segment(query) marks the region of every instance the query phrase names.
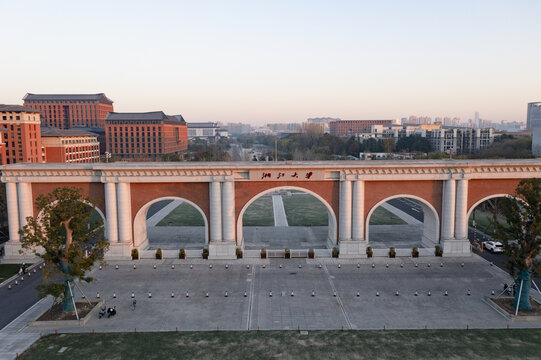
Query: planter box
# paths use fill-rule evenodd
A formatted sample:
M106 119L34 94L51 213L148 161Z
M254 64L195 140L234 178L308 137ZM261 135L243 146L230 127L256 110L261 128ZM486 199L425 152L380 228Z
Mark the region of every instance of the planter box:
M29 326L47 326L62 327L81 326L85 325L104 303L104 300L100 300L88 314L84 318L77 320L67 320L45 321L41 321L35 320L29 322ZM35 319L38 319L50 309L46 309L46 310L40 313Z

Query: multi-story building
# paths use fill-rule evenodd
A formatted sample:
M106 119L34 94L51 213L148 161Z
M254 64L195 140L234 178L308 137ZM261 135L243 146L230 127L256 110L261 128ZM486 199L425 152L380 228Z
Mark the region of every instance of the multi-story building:
M97 135L85 131L72 129L41 128L41 140L45 153L45 158L47 163L92 163L100 161L100 145L97 139Z
M23 97L24 105L40 112L43 126L54 127L61 129L68 129L75 126L81 126L105 128L105 119L108 113L113 111L113 102L102 93L94 94L36 94L28 93Z
M391 120L342 120L338 121L331 121L329 124L330 134L336 136L354 136L358 134L370 132L372 125L390 125L394 122Z
M162 155L175 153L179 154L187 150L187 129L186 122L174 116L169 116L160 111L155 112L137 113L121 113L113 112L109 113L106 119L106 142L107 152L116 157L139 160L159 159Z
M532 152L534 156L541 156L541 102L534 102L528 103L527 116L527 129L532 131Z
M7 129L2 132L3 140L5 146L2 157L6 164L11 164L25 162L39 163L44 161L41 143L40 124L40 113L34 109L18 105L0 105L0 127Z
M191 122L187 123L188 133L188 138L193 139L198 138L208 140L213 140L217 136L217 132L220 128L217 123L213 122Z
M478 152L488 147L494 140L494 130L491 128L473 129L475 128L444 128L427 131L426 136L429 140L433 151L454 154L465 154Z
M4 137L3 133L8 131L6 130L8 129L1 127L0 128L0 164L2 165L6 165L6 155L5 150L6 152L6 147L4 141Z

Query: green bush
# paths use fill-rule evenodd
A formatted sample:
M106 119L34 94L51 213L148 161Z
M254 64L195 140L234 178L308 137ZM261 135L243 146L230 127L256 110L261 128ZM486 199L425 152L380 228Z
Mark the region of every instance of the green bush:
M419 257L419 251L417 247L413 247L412 250L412 257Z
M308 252L308 256L310 259L314 259L315 257L315 253L314 249L310 249Z
M287 247L284 251L285 258L288 259L291 257L290 251Z
M261 251L261 259L266 259L267 255L266 249L264 248L262 248Z
M390 247L389 252L389 257L391 258L395 258L396 256L396 252L395 247Z
M371 247L369 245L366 249L366 254L368 258L371 258L373 255L373 251Z
M181 248L179 252L179 259L185 259L186 256L184 248Z
M138 250L139 249L135 248L133 250L132 248L131 254L132 260L136 260L139 259L139 255Z
M339 252L338 248L334 247L332 250L332 257L334 258L338 258Z
M242 259L243 257L243 253L242 249L238 248L236 248L236 255L237 259Z
M156 251L155 258L158 259L162 259L162 252L161 248L158 248Z
M208 259L209 251L207 248L204 248L202 251L202 258L204 259Z
M443 254L443 250L441 246L437 245L435 247L435 256L440 256L440 258Z

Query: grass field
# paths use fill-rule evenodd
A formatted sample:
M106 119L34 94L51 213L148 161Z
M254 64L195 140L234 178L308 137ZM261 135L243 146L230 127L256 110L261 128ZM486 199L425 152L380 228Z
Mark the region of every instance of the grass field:
M369 225L402 225L407 223L397 216L385 209L381 205L371 214Z
M204 220L202 216L198 210L194 207L186 202L182 202L179 206L172 211L157 224L157 226L204 226Z
M477 229L483 232L488 235L492 236L494 233L494 227L491 225L492 213L488 211L485 211L478 209L475 212L475 218L477 226ZM469 226L473 226L473 212L469 219ZM501 218L500 223L504 222L503 218Z
M98 333L49 335L38 341L19 357L24 360L66 359L104 360L109 359L302 359L503 359L538 359L541 352L541 329L499 330L439 330L311 331L304 335L294 331L260 331L166 332L142 333ZM65 347L62 353L58 351Z
M21 264L0 264L0 283L14 275L17 274L20 268ZM32 264L27 264L27 268L28 267Z
M292 196L282 196L287 219L289 226L328 226L328 214L326 206L321 201L309 194L297 192L294 192Z
M243 226L274 226L274 217L272 199L271 195L265 195L255 200L246 210L243 216Z

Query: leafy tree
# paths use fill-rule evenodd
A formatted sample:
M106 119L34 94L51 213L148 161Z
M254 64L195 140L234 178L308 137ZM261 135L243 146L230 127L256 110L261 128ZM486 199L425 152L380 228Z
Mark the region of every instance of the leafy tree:
M84 274L92 268L96 260L105 265L103 257L109 246L104 236L103 221L90 219L96 208L89 199L82 194L82 189L73 187L61 187L55 189L52 193L39 195L36 200L35 205L39 214L39 218L35 219L31 216L27 217L27 224L20 230L22 247L31 250L37 256L44 260L43 284L38 286L39 296L51 295L57 300L62 298L63 312L74 311L74 302L72 298L72 291L73 281L81 280L89 283L93 279Z
M499 201L499 210L506 220L506 223L499 222L495 213L491 223L495 228L494 238L502 242L504 246L504 252L507 257L507 267L510 274L517 282L517 290L515 295L514 306L519 305L519 310L531 310L531 304L529 298L532 277L539 275L541 259L536 259L541 250L541 240L539 236L541 228L541 178L534 178L521 180L516 189L515 197L507 197ZM522 283L522 291L519 290Z

